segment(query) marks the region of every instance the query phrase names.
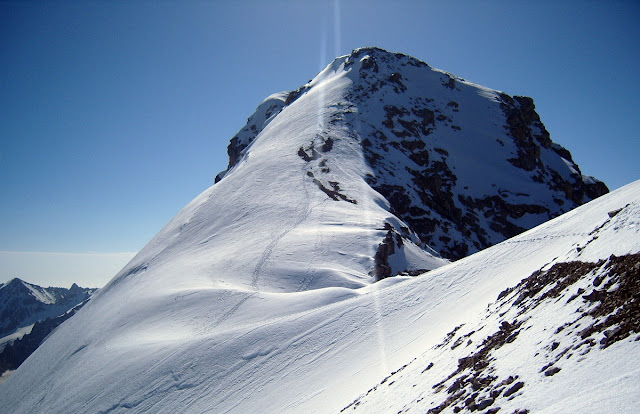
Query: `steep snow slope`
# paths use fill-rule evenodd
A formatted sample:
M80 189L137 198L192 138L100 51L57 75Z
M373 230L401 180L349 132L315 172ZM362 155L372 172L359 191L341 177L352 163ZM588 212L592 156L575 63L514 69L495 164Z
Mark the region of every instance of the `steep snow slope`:
M566 412L635 412L640 402L640 369L634 362L640 353L640 254L637 247L630 249L637 253L615 256L579 254L585 248L607 251L606 241L593 243L599 236L610 237L617 233L615 227L630 225L637 244L640 210L636 204L622 207L620 220L608 220L588 234L590 238L574 245L575 253L547 264L516 285L506 288L478 315L454 327L440 342L393 370L379 382L344 408L344 412L412 412L427 413L483 411L487 413Z
M613 254L621 256L640 252L640 182L636 182L501 244L415 278L391 278L358 290L323 289L297 293L258 293L250 300L240 301L233 314L213 313L206 290L174 290L170 300L161 300L168 292L143 297L144 287L127 297L119 285L112 288L120 294L93 301L61 328L0 388L0 400L10 412L33 412L34 408L55 412L173 412L337 412L408 363L403 389L396 393L389 379L370 394L372 409L403 408L424 392L428 396L421 401L425 407L437 407L445 395L431 395L432 387L457 369L458 359L499 329L502 320L513 324L519 310L514 306L501 307L495 302L500 293L541 269L551 269L554 265L578 260L597 263ZM523 317L520 338L528 346L523 349L505 346L491 355L500 382L515 374L524 385L505 406L545 412L581 412L581 407L596 403L599 412L622 412L637 402L640 373L632 362L640 356L637 331L605 348L593 346L591 352L568 359L560 357L555 365L562 370L551 377L539 373L542 362L553 362L561 351L572 345L577 327L559 337L552 328L573 321L571 312L567 313L563 301L549 303ZM478 326L472 345L462 345L449 352L450 344L437 347L454 327L464 324L463 329L452 333L466 334ZM68 338L78 335L80 340L70 348ZM429 360L437 364L421 375ZM275 316L256 320L255 314ZM606 335L597 333L593 339L597 342ZM553 353L553 340L562 344ZM530 355L536 349L546 351L540 355ZM377 393L384 393L381 399L372 400ZM276 316L285 307L288 315ZM612 217L607 213L622 209ZM305 305L314 301L313 310ZM581 286L588 287L589 277Z
M365 181L371 169L364 158L360 141L343 122L330 122L331 118L344 112L341 108L353 83L350 71L344 70L344 57L337 60L314 79L305 91L292 102L291 94L275 94L261 104L244 129L232 141L230 152L231 167L219 182L199 196L173 219L111 283L116 285L129 279L146 280L143 273L154 273L150 279L156 284L166 276L171 288L210 287L251 291L292 292L332 286L361 287L379 278L407 270L431 269L446 263L424 244L407 225L390 212L388 202ZM390 233L395 242L394 257L375 257L378 247ZM176 269L189 277L175 277Z
M454 326L478 314L502 291L581 241L607 214L606 201L597 200L595 214L570 222L571 232L547 227L532 238L521 237L488 253L482 252L449 266L424 241L455 258L496 242L605 192L602 183L582 176L567 151L547 140L528 100L514 99L437 71L410 57L364 48L337 60L299 91L269 97L230 144L230 166L217 183L189 204L104 288L77 314L63 325L0 388L0 400L11 412L122 412L126 411L255 412L327 412L341 409L397 366L427 349ZM460 92L457 110L439 120L439 105ZM439 268L417 278L383 278L400 273ZM637 187L613 198L609 203L618 204L622 198L637 198ZM483 132L487 124L496 123L489 132ZM477 165L485 166L479 180Z

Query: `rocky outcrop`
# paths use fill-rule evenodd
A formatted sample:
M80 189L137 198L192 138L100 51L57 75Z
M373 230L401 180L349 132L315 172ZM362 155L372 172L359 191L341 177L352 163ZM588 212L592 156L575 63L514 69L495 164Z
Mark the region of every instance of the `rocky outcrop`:
M506 127L509 133L516 143L517 149L517 157L508 159L508 161L517 167L528 171L532 171L537 168L544 168L540 155L540 147L551 148L551 141L549 133L541 122L539 116L535 111L535 107L531 98L527 97L517 96L511 97L503 93L499 96L503 99L501 105L506 117Z
M220 181L228 171L236 165L250 144L254 141L257 136L268 124L283 108L291 103L304 92L303 88L293 92L275 94L269 97L259 105L255 113L247 120L247 124L231 139L227 149L229 160L228 169L216 176L216 182Z
M385 237L379 245L374 257L375 266L373 271L373 275L378 280L389 277L394 276L392 269L389 263L389 257L396 252L396 248L402 248L403 242L401 235L394 230L390 223L385 223L384 230L387 230Z
M640 254L629 254L592 262L573 261L556 263L550 267L545 266L499 294L495 302L489 305L480 321L472 321L455 326L440 342L423 355L436 356L449 352L454 362L452 369L433 373L434 362L423 358L414 359L392 372L375 386L345 407L342 411L355 411L383 385L402 384L408 389L417 382L416 377L425 374L423 388L432 389L431 408L422 411L431 414L446 412L463 413L477 412L490 413L502 412L506 404L515 401L521 408L530 402L520 397L528 393L528 389L540 380L562 374L576 375L576 367L591 357L602 358L601 351L615 344L626 341L628 345L640 339ZM497 367L505 356L532 342L536 343L527 366L537 366L532 375L516 365ZM548 336L523 337L522 333L534 328L543 323ZM558 314L557 319L541 316L539 312L549 312L549 306ZM522 414L530 412L527 408L511 409L507 412ZM408 402L403 409L416 408ZM419 404L424 396L411 401ZM403 379L405 371L412 372Z
M388 53L375 48L355 50L346 63L353 65L360 59L359 78L349 98L362 114L378 97L383 111L379 123L367 118L368 133L362 139L363 154L375 173L366 177L368 183L388 200L392 211L418 233L421 239L449 259L458 259L527 230L533 221L538 224L609 191L604 183L583 177L568 150L552 142L549 133L542 123L531 98L495 93L502 114L503 134L495 138L506 160L514 169L526 171L532 181L540 184L537 193L523 193L518 187L508 188L496 186L482 195L470 185L468 176L461 178L457 171L461 170L459 142L449 147L455 140L472 140L480 131L466 130L459 113L466 111L461 95L465 82L444 71L439 77L440 82L430 90L414 87L417 75L404 68L419 66L429 70L428 65L417 65L412 57ZM572 174L557 171L546 161L553 157L564 157L573 170ZM401 105L396 98L389 104L384 97L399 93L405 96ZM504 167L504 176L516 173ZM372 72L373 65L368 62L376 62L377 73ZM512 140L514 151L504 143ZM363 120L354 121L352 125L363 125ZM545 199L554 199L552 206Z
M502 108L506 117L506 123L505 127L517 146L517 156L507 159L511 164L526 171L534 172L533 179L541 182L545 182L551 190L563 192L566 197L578 205L607 193L609 191L605 184L600 181L584 179L578 166L574 163L571 153L566 149L552 142L549 133L542 123L539 116L535 110L534 100L528 97L517 96L511 97L504 93L500 94ZM569 163L576 172L569 179L546 167L541 157L542 148L550 149Z

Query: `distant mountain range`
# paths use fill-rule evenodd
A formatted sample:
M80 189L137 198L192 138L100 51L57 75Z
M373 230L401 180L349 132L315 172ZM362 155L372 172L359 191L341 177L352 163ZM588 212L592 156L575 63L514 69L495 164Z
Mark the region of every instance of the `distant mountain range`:
M605 183L582 173L569 151L551 140L530 98L507 95L434 68L411 56L365 47L336 59L310 82L293 91L268 96L228 145L229 167L215 178L215 184L189 203L131 261L74 316L58 328L0 388L0 405L12 413L48 412L153 413L186 412L247 413L444 413L631 412L638 406L640 371L631 362L640 357L638 316L640 232L640 181L609 194Z
M43 287L15 278L8 282L0 285L0 352L0 373L17 368L40 344L52 330L75 313L91 296L98 289L82 288L74 283L71 288Z

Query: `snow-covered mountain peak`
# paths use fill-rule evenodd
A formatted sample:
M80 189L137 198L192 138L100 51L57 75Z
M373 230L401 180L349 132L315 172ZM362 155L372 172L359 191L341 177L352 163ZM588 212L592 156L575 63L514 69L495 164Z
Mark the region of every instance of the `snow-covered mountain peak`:
M296 130L298 155L307 162L314 180L329 197L349 198L347 194L338 195L321 173L331 170L330 164L346 165L347 161L328 151L338 142L350 143L341 147L342 151L351 151L350 157L363 165L350 173L358 175L390 204L386 207L426 244L448 259L458 259L515 235L607 192L606 185L592 177L583 176L568 150L553 142L536 111L531 98L510 95L474 84L449 73L433 68L413 57L376 48L362 48L336 59L313 80L287 95L280 94L276 103L268 103L270 120L291 123L290 115L297 116L295 123L300 126L303 119L309 126L306 139ZM255 119L264 124L264 102L249 122L229 144L230 168L234 167L254 140L261 137L262 129L255 127ZM272 143L270 148L281 148Z
M606 186L593 178L584 179L568 151L551 140L529 97L513 97L472 83L432 67L412 57L375 48L363 48L336 59L308 83L294 91L276 93L265 99L228 145L229 167L216 177L216 183L182 210L113 281L151 276L150 287L165 283L181 290L208 286L253 291L291 292L328 287L358 288L388 276L432 269L506 239L573 208L607 191ZM171 269L183 262L189 277L177 278Z
M0 290L3 295L18 296L30 296L36 301L46 305L56 303L56 296L53 290L40 287L41 286L33 285L18 278L14 278L4 284L0 285Z
M46 317L57 316L73 306L87 299L96 289L81 288L74 284L70 289L53 287L42 287L22 280L17 277L5 283L0 285L0 337L4 336Z
M17 278L12 278L12 279L4 283L0 284L0 290L14 290L23 289L25 288L24 283L21 279Z
M253 412L336 412L362 393L361 385L434 343L435 339L483 310L503 290L558 259L568 259L579 252L600 258L621 219L633 220L635 209L629 207L606 223L607 212L638 202L637 185L580 209L549 225L525 231L575 208L609 191L602 182L583 176L568 150L552 142L531 100L482 87L432 67L410 56L364 47L337 59L308 83L294 91L275 94L265 99L228 145L229 167L216 177L216 183L189 203L76 315L61 326L0 390L0 399L17 412L30 412L34 406L56 412L186 411ZM632 232L624 233L624 246L637 251L637 243ZM43 392L22 393L27 384L35 384ZM603 225L595 243L591 232Z

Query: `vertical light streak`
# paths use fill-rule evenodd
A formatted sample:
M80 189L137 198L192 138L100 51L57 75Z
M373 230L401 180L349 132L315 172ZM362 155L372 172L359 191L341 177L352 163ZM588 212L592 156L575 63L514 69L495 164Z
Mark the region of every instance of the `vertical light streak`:
M341 25L340 4L340 0L334 0L333 4L334 32L334 56L339 56L342 54L341 49Z
M361 142L365 137L367 129L360 121L360 111L356 111L349 116L351 116L352 131L347 131L347 134L354 140L353 145L360 149L361 171L362 176L360 181L361 189L358 199L363 201L359 204L362 210L363 230L368 232L369 236L368 244L372 247L372 258L375 253L375 249L381 241L377 236L377 228L384 223L376 223L372 213L375 208L375 203L371 198L369 185L363 177L370 169L366 161L363 148ZM386 342L386 338L384 330L384 315L380 297L381 293L378 289L371 292L374 311L374 326L377 342L378 360L380 368L380 375L385 376L389 374L389 370L387 361ZM386 392L387 388L385 386L381 392Z
M319 70L322 71L326 64L327 58L326 54L328 33L327 28L327 19L325 18L323 22L323 26L321 36ZM317 123L318 133L322 133L324 126L323 109L325 102L325 95L324 90L321 86L319 89L319 95L317 111Z

